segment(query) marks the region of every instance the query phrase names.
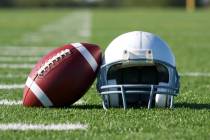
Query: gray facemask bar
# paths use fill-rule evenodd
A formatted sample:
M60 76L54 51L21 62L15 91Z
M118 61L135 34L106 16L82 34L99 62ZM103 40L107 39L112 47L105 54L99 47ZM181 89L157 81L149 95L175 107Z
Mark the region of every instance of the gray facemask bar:
M121 94L122 97L123 107L125 110L127 107L126 101L125 94L149 94L148 108L150 110L152 102L154 93L155 94L164 94L168 95L177 96L177 89L170 88L169 86L150 85L140 85L142 84L134 85L127 85L123 84L125 85L110 85L102 86L101 89L101 93L100 93L103 97L104 95L117 94ZM163 92L157 91L158 88L167 89L167 92ZM150 88L150 91L141 90L141 88ZM173 100L171 100L170 105L171 108L173 104ZM139 88L139 90L128 90L134 88L136 89ZM120 89L118 90L110 90L114 88L116 89ZM105 106L105 104L104 107L106 110L107 108ZM102 103L104 104L106 103Z
M153 85L138 84L134 85L122 84L124 85L111 85L107 84L107 73L110 67L117 64L121 64L123 63L121 60L120 62L116 62L111 64L101 66L100 72L101 74L98 78L97 89L101 95L103 99L103 108L106 109L108 109L107 108L104 101L105 101L105 95L116 94L121 94L123 106L124 109L128 108L127 107L126 101L125 94L131 94L129 93L136 94L149 94L148 109L150 109L152 104L153 96L155 94L161 94L172 95L172 97L170 103L170 108L174 107L173 106L173 96L177 96L179 92L179 77L175 67L172 66L163 62L157 61L153 61L156 63L162 64L166 66L168 68L169 74L169 86ZM167 92L161 92L157 90L158 88L167 89ZM149 91L141 90L142 88L146 88L150 89ZM128 60L131 61L140 61L138 60ZM134 89L135 87L135 90L131 90ZM143 61L145 60L140 60ZM112 89L115 88L114 90Z

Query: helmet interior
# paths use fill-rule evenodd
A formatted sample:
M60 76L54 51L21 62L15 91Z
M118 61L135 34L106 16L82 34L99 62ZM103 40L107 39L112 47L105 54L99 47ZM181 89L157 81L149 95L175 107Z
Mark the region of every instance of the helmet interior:
M108 80L115 79L118 85L119 84L150 84L159 85L157 84L161 82L168 83L169 81L169 73L167 67L161 64L157 63L156 64L150 65L140 65L134 66L122 66L122 64L118 64L111 67L108 72L107 78Z
M139 84L154 85L158 85L160 82L167 83L169 82L169 73L167 67L162 64L156 63L155 64L145 65L129 65L117 64L112 66L108 71L107 80L115 80L116 82L116 84ZM134 94L130 93L125 95L127 104L133 106L146 106L148 103L149 98L149 94ZM145 88L141 90L147 91L150 91L150 88ZM122 101L120 97L120 104L122 104ZM136 90L134 89L133 89L131 90ZM121 97L121 95L118 96Z

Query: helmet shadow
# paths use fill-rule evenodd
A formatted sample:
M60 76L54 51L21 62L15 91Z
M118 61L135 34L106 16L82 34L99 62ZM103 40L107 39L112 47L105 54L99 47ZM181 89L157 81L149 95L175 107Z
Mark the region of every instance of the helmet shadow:
M83 105L73 105L68 108L77 109L84 109L88 110L95 109L103 109L102 105L96 104L87 104Z
M205 103L207 104L192 103L188 103L184 102L182 103L175 103L174 106L175 110L177 108L186 108L200 110L205 109L210 110L210 104ZM103 106L100 104L86 104L84 105L74 105L66 107L60 107L64 109L66 108L67 109L71 108L74 109L92 110L93 109L103 109ZM145 109L148 107L144 106L139 107L135 106L136 107L130 107L127 109ZM155 108L154 105L151 109Z
M183 108L198 109L198 110L205 109L210 110L210 104L205 103L207 104L192 103L188 103L184 102L182 103L175 103L175 108Z
M205 109L210 110L210 104L206 104L192 103L187 103L183 102L185 103L175 103L174 107L175 109L178 108L187 108L200 110ZM102 105L96 104L88 104L84 105L73 105L68 108L81 109L89 109L87 110L96 109L103 109ZM136 109L143 109L147 108L146 106L143 106L139 107L129 107L128 110L129 108ZM156 107L151 107L154 108Z

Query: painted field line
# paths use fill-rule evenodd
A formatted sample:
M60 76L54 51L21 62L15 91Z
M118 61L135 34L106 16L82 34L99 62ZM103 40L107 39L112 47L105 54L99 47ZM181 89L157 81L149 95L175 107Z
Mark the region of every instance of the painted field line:
M16 100L4 99L0 99L0 105L11 106L13 106L22 105L22 100ZM72 105L83 105L87 103L83 100L81 99L79 100L75 103Z
M0 56L7 57L7 56L14 57L35 57L42 56L42 55L47 53L48 52L54 48L50 47L27 47L15 46L11 47L3 46L5 47L1 47L1 49Z
M0 62L18 62L16 61L20 62L24 62L22 61L27 62L34 62L41 58L42 57L33 56L35 57L29 57L31 56L27 57L23 57L19 56L14 57L4 56L0 56Z
M185 73L180 73L180 76L193 77L210 77L210 73L206 72L183 72Z
M48 50L52 48L52 46L48 46L44 45L46 46L41 45L37 46L38 45L34 46L30 46L26 45L28 46L20 45L4 45L0 44L0 48L4 51L11 52L12 51L16 51L20 52L25 51L31 51L29 50L34 51L40 51L44 50L44 51Z
M12 73L14 74L11 73L9 74L0 74L0 78L27 78L27 74L16 74Z
M0 62L0 68L4 68L17 69L29 69L30 67L30 69L34 67L34 64L27 64L29 63L21 64L1 64Z
M30 33L28 33L23 36L22 43L25 44L34 44L39 46L40 45L46 44L54 46L55 45L60 44L78 42L83 41L88 41L89 37L91 34L91 15L92 15L90 10L75 10L58 20L49 24L42 26L38 31Z
M22 105L22 100L11 100L5 99L1 99L0 101L0 105L14 106L18 105Z
M23 89L25 85L26 84L0 84L0 89Z
M0 45L1 49L0 56L33 56L37 57L38 56L42 56L48 52L53 49L52 46L58 47L60 47L56 45L61 45L67 43L80 42L84 42L88 41L90 36L91 36L91 28L92 14L90 10L74 10L74 11L58 20L49 24L43 26L35 32L27 33L23 36L21 42L24 46L4 46ZM7 67L12 68L24 68L28 66L8 66L2 65L4 66L0 66L0 68L4 67L7 68ZM34 46L25 47L29 45L27 44L34 44ZM46 46L45 48L43 45L44 43ZM2 59L6 59L8 58L4 58ZM40 46L42 47L37 47Z
M7 130L11 130L24 131L33 130L44 131L42 130L47 131L61 131L78 130L86 130L88 127L88 125L79 123L72 124L74 123L57 124L34 124L18 123L3 123L5 124L0 124L0 130L4 131Z

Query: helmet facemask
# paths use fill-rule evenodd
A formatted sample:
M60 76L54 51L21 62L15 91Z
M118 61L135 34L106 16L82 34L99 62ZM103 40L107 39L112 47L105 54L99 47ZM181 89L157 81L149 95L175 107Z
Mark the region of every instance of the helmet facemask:
M171 68L166 65L159 63L149 63L144 61L138 60L128 60L130 61L120 62L112 65L102 66L101 71L106 74L99 78L100 79L99 84L102 86L99 90L102 94L104 108L111 107L139 107L146 106L149 108L155 106L156 102L161 101L161 103L158 103L157 106L161 107L164 98L164 104L166 101L166 95L171 94L177 91L172 90L170 86L170 80L174 78L170 76ZM167 106L173 107L171 106L172 101L167 101ZM158 99L156 99L156 95L158 95ZM175 73L176 71L171 70ZM161 93L160 95L157 93Z

